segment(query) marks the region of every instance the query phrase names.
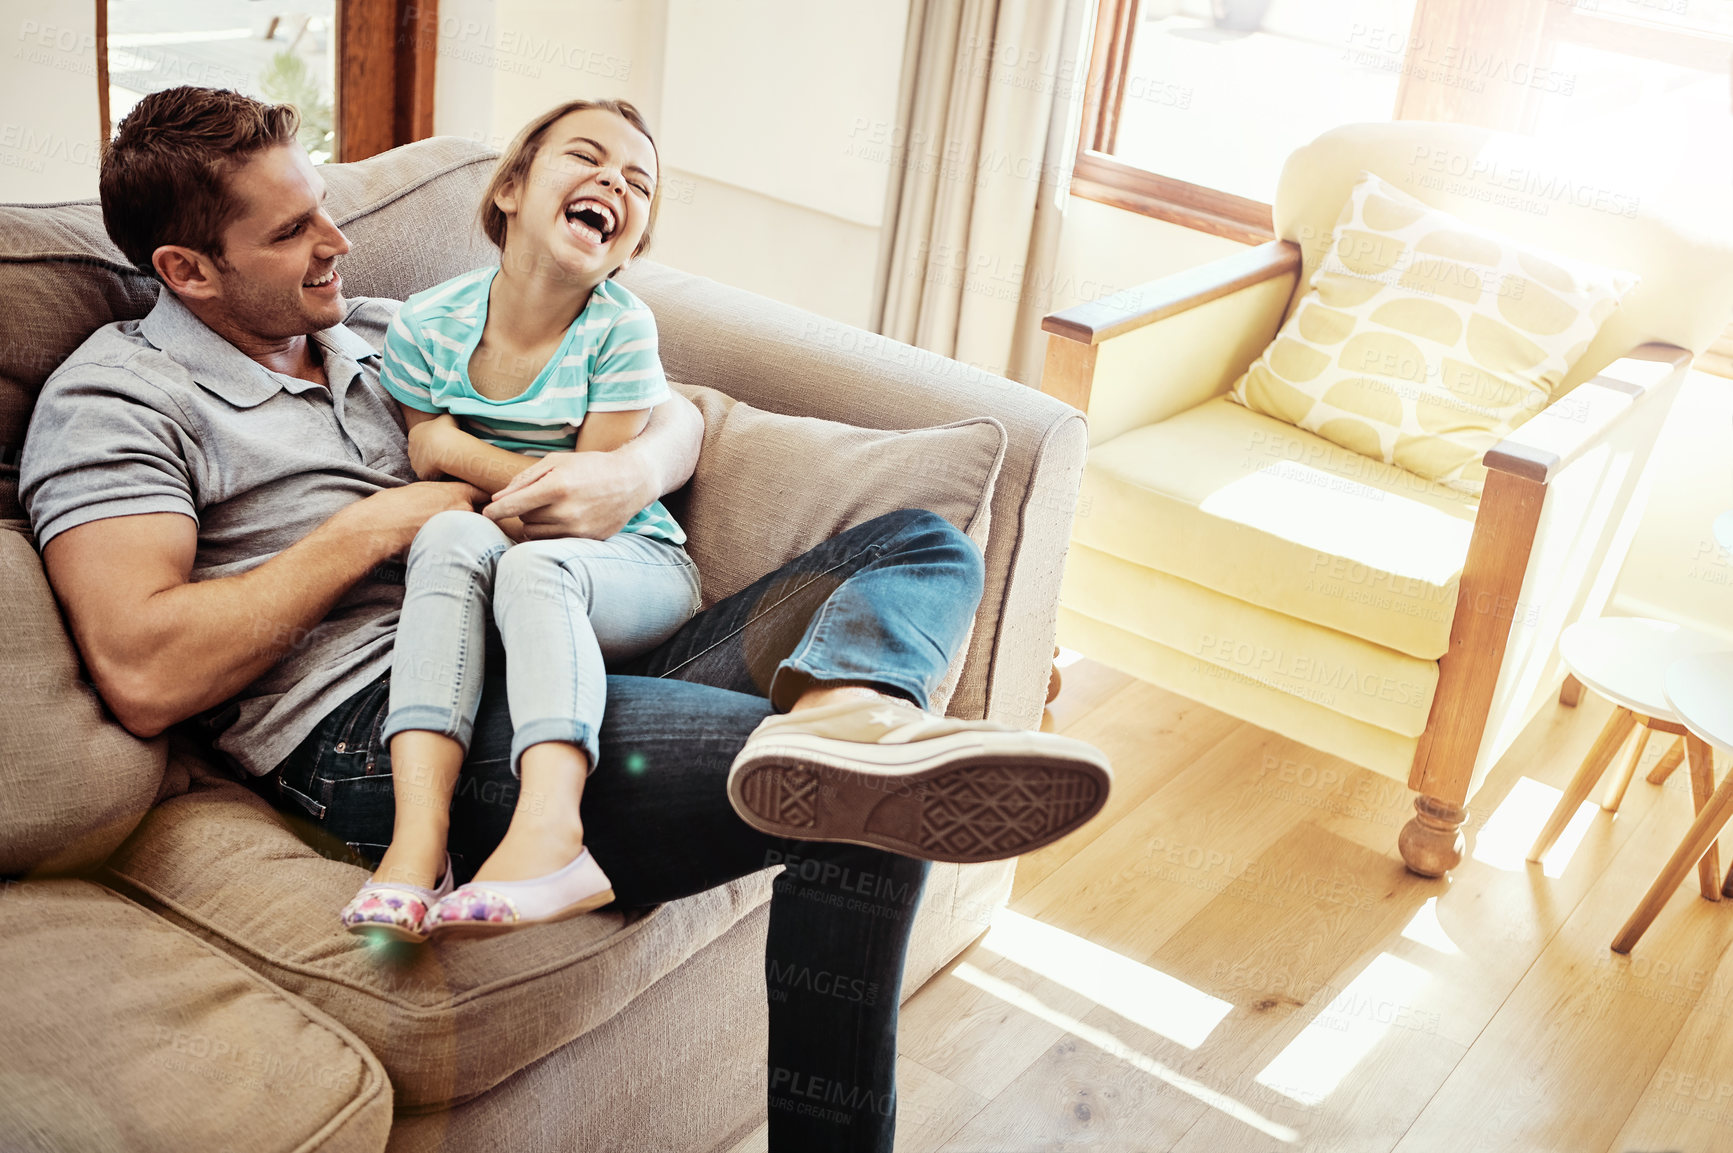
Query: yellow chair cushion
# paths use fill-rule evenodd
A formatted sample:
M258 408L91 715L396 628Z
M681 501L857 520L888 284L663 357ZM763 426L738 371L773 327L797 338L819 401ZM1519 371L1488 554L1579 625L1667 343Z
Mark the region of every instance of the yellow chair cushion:
M1351 718L1329 708L1243 676L1223 676L1220 669L1147 638L1096 619L1062 604L1059 611L1058 634L1062 643L1108 665L1207 706L1400 781L1407 781L1418 741ZM1338 812L1355 811L1343 799L1308 791L1305 803ZM1285 767L1317 779L1325 765L1294 765Z
M1271 345L1233 386L1234 400L1357 452L1478 495L1486 471L1480 461L1488 449L1545 406L1637 277L1532 249L1424 204L1369 172L1362 173L1338 221L1327 253Z
M1460 493L1388 464L1364 457L1219 396L1167 420L1128 432L1092 449L1087 460L1073 536L1076 543L1236 598L1419 658L1435 660L1447 650L1459 579L1472 532L1475 506Z
M1410 656L1348 634L1247 602L1075 543L1067 560L1061 595L1062 605L1191 658L1193 676L1265 686L1404 737L1417 738L1425 729L1438 679L1438 662Z

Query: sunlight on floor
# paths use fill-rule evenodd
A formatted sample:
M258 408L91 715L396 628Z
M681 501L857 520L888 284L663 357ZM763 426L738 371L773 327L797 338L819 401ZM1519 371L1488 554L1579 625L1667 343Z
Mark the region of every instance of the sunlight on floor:
M1054 661L1055 666L1061 669L1067 668L1085 658L1083 653L1062 647Z
M1476 837L1472 858L1495 868L1507 871L1523 871L1526 867L1526 854L1562 795L1563 791L1526 777L1519 779ZM1584 801L1543 861L1544 875L1553 878L1561 876L1600 809L1593 801Z
M953 971L954 976L984 991L1013 1007L1065 1030L1069 1035L1091 1045L1112 1057L1189 1095L1203 1103L1277 1140L1292 1143L1299 1137L1297 1131L1274 1122L1229 1096L1170 1068L1131 1047L1112 1034L1050 1007L1032 994L985 972L968 962L962 962Z
M1450 938L1439 921L1437 910L1438 897L1430 897L1400 934L1407 939L1429 947L1439 952L1451 955L1459 954L1460 950Z
M1197 1048L1232 1009L1231 1003L1205 993L1173 977L1082 938L1005 908L999 911L981 946L1027 969L1076 992L1137 1025L1189 1048Z
M1393 1026L1422 1028L1429 1017L1414 1004L1417 993L1431 978L1426 969L1388 954L1379 954L1257 1077L1256 1082L1308 1107L1320 1104Z

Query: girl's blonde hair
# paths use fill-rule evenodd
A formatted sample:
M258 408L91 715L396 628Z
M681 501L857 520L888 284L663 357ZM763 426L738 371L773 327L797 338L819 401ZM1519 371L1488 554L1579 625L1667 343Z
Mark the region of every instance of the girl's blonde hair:
M654 139L642 114L632 103L621 100L587 100L577 99L559 104L528 123L516 136L500 158L482 199L478 221L485 236L503 252L506 241L508 219L495 203L495 197L509 185L523 185L549 128L563 117L575 111L597 109L613 113L626 121L650 142L658 170L653 188L645 231L632 256L636 257L648 249L658 213L661 188L659 155Z

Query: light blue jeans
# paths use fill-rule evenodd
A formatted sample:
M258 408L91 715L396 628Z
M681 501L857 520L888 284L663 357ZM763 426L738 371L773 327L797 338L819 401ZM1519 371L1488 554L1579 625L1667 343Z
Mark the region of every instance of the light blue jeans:
M382 741L406 730L432 731L456 739L468 754L484 680L487 614L490 609L506 654L507 697L513 729L509 768L516 777L524 749L546 741L570 742L586 752L592 767L599 763L598 737L606 701L606 661L624 660L646 653L671 637L700 609L698 569L682 548L639 534L622 533L605 540L566 538L513 543L493 521L475 511L449 510L428 519L411 544Z

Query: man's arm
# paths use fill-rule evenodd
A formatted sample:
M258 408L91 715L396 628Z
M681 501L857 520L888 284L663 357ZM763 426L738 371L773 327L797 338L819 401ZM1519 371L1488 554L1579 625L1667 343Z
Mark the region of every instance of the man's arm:
M56 534L42 551L46 570L98 692L126 729L146 738L231 697L268 670L374 566L404 551L427 518L448 508L470 508L485 495L466 483L415 483L376 493L342 509L293 545L247 573L205 581L189 580L197 548L196 521L181 513L147 513L94 520Z
M551 453L520 473L481 511L496 521L520 516L528 539L574 536L603 539L618 533L632 516L659 497L685 484L695 469L703 439L704 421L696 406L676 392L653 410L649 423L638 437L609 452Z

